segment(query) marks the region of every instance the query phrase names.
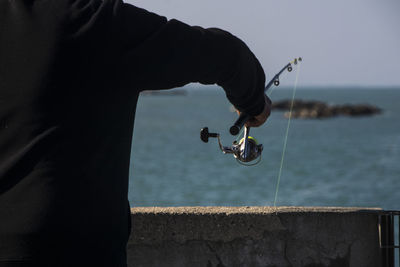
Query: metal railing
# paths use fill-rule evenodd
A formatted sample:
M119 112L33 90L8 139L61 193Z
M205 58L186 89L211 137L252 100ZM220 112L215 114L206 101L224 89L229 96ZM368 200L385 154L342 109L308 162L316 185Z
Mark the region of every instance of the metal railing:
M400 247L400 211L383 211L379 216L378 228L379 232L379 244L381 249L382 267L393 267L400 266L400 259L399 255Z

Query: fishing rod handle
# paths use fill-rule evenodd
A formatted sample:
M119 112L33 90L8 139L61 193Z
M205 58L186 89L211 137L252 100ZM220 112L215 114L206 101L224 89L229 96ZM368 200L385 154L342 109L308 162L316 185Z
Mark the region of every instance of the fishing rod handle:
M230 132L232 135L236 135L239 134L240 131L244 125L251 117L251 116L247 114L242 112L239 117L236 121L233 126L230 127Z

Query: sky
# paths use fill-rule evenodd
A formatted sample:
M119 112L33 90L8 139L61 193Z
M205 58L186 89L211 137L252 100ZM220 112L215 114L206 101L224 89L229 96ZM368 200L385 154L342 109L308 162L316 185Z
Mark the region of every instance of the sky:
M299 56L304 59L301 69L300 84L304 86L393 86L400 87L400 13L400 0L245 0L127 0L126 2L167 17L169 19L175 18L191 25L198 25L204 27L218 27L229 31L244 41L259 59L269 79L288 62Z

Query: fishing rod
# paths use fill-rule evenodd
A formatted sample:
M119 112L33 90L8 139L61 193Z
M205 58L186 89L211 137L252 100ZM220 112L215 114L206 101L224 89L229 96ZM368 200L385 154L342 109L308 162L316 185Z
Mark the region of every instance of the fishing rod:
M202 128L200 132L200 138L203 142L208 143L210 137L213 138L217 138L220 150L225 154L232 154L240 164L248 166L256 165L261 161L261 157L263 149L263 144L258 144L257 140L249 135L250 128L244 124L253 117L242 112L239 117L235 122L230 128L230 133L235 136L238 135L244 125L244 134L243 138L239 141L235 140L230 147L224 146L222 144L219 133L210 133L208 127ZM280 84L279 78L281 74L286 70L290 73L293 69L292 64L296 65L303 60L301 57L295 59L287 64L269 81L264 90L264 94L272 85L279 86Z

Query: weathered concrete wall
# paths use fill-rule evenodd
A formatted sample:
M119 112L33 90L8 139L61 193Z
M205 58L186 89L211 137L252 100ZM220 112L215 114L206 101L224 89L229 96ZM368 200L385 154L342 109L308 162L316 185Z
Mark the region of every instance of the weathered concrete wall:
M268 207L184 207L180 208L132 208L132 224L133 228L128 246L128 265L138 267L144 266L165 267L214 267L255 266L272 267L324 267L375 267L380 266L380 252L378 238L378 214L381 209L280 207L276 208Z

